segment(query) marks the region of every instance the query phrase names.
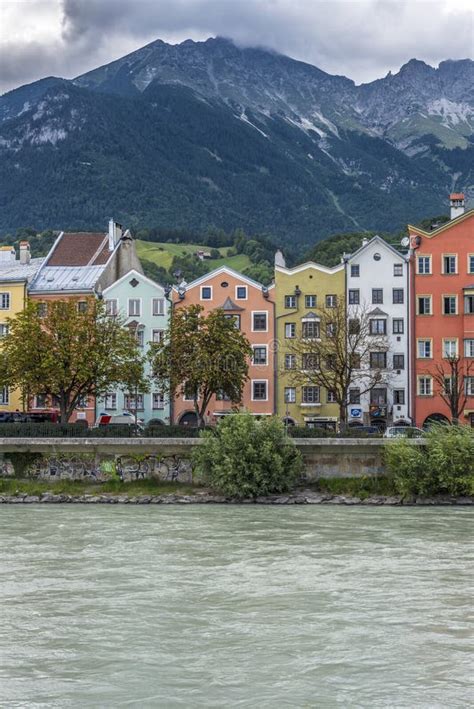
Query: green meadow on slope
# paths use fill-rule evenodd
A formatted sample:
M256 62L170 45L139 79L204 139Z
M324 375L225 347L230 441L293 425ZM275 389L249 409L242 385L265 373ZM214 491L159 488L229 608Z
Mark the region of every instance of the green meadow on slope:
M137 240L136 244L138 256L142 259L153 263L167 270L171 268L174 256L184 256L189 254L193 254L200 250L207 252L211 249L206 245L192 244L157 243ZM223 265L227 265L237 271L241 271L247 268L251 265L251 260L246 254L240 254L228 256L229 247L223 247L218 249L223 258L207 259L201 263L207 266L208 272Z

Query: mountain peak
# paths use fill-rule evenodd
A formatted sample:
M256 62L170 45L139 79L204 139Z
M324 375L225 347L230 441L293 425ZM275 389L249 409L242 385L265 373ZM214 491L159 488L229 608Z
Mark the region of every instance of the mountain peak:
M401 67L398 74L402 75L413 74L418 74L428 72L435 72L436 70L425 62L416 58L412 58Z

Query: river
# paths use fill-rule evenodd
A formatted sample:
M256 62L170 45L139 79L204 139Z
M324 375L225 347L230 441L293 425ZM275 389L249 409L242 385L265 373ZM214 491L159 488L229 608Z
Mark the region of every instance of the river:
M1 507L0 547L1 551L0 707L80 707L251 707L278 709L282 707L441 708L472 707L473 645L473 512L467 508L423 508L200 506L135 506L26 505Z

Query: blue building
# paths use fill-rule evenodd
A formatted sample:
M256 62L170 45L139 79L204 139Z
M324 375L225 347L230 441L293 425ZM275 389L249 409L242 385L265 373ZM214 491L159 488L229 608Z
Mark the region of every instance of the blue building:
M170 301L166 298L164 287L148 278L136 270L131 270L103 291L103 296L109 316L120 315L124 318L125 326L134 331L143 354L146 354L150 343L160 341L168 327L171 305ZM150 393L141 393L129 392L118 389L109 391L104 399L97 402L97 412L115 416L127 412L135 413L135 395L137 416L146 422L158 419L167 424L170 420L170 408L169 397L160 390L159 384L151 379L149 366L147 365L147 374L150 379Z

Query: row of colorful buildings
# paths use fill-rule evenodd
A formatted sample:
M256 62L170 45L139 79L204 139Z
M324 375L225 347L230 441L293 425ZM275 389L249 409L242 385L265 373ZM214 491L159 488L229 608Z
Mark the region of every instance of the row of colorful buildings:
M377 346L370 354L370 366L391 373L365 393L355 375L347 408L348 424L385 425L416 424L451 418L448 405L440 395L434 374L452 355L474 362L474 210L465 211L463 194L450 194L451 220L427 231L411 225L399 250L378 237L363 241L353 254L341 254L341 263L331 269L311 261L288 269L281 251L276 252L274 282L268 287L224 266L195 280L172 287L160 285L144 275L131 235L111 219L107 233L61 233L45 259L30 258L28 242L21 242L18 256L10 246L0 249L0 336L6 334L6 319L23 309L27 297L37 301L45 312L51 299L75 298L80 306L91 296L104 298L109 314L122 313L144 351L150 342L159 341L168 327L171 309L199 303L206 313L220 307L248 339L254 351L241 403L242 407L260 416L276 414L288 423L333 428L338 424L339 408L330 389L315 385L312 380L295 382L294 370L297 366L294 342L320 338L320 308L332 309L344 303L348 320L364 310ZM155 383L149 393L136 395L118 390L108 392L103 401L84 401L75 416L92 423L100 412L118 414L136 409L141 419L191 425L195 422L193 402L182 395L167 398ZM474 367L465 380L466 405L460 421L474 426ZM211 402L205 418L212 424L233 409L232 403L217 395ZM0 410L22 409L19 393L0 391ZM39 395L32 405L39 412L52 404Z

